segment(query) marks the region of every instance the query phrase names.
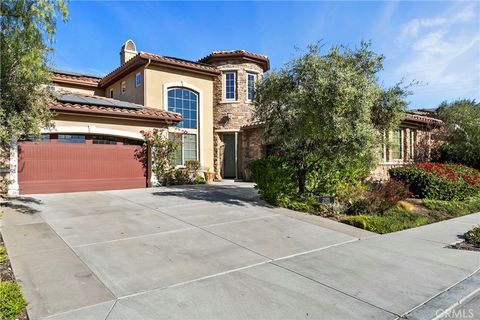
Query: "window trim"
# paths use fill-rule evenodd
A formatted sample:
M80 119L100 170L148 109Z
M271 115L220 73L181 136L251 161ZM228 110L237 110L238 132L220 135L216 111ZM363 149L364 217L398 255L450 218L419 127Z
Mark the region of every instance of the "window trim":
M142 76L141 72L137 72L135 75L135 87L140 87L142 83Z
M392 130L392 133L391 140L393 143L393 134L396 130L397 131L400 133L400 154L400 158L394 158L393 147L392 149L393 144L391 142L390 150L391 157L391 161L398 162L400 162L404 160L404 138L403 129L399 128L399 129Z
M408 159L409 161L413 161L415 158L415 130L411 129L408 129Z
M192 90L196 92L198 96L197 126L197 129L183 129L181 130L190 133L197 133L197 158L201 165L201 166L205 166L203 154L204 146L203 121L204 103L203 98L204 94L203 90L196 86L190 83L183 81L179 81L177 82L171 82L163 84L163 105L165 111L165 106L168 111L168 90L174 87L181 87L186 88ZM175 132L176 130L180 130L180 128L173 127L169 127L169 132Z
M237 72L233 71L228 71L223 73L223 93L224 101L237 101ZM233 80L233 85L234 83L233 89L233 93L234 97L232 98L227 98L227 75L229 74L233 74L234 79Z
M246 75L246 101L248 102L252 102L254 98L255 87L256 81L256 77L257 75L253 73L249 72L247 72ZM252 99L249 98L249 76L253 76L253 86Z

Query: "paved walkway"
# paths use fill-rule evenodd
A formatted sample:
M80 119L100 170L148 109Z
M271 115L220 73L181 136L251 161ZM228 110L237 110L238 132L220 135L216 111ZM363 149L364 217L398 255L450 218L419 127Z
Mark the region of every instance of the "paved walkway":
M7 209L3 216L1 229L15 273L29 302L28 311L33 319L195 319L394 319L422 306L452 286L472 275L480 266L480 253L444 248L448 244L459 240L457 236L480 222L480 213L402 232L381 236L321 218L267 206L258 200L251 184L224 183L219 185L79 193L36 196L17 205L16 210ZM33 212L22 205L33 206Z

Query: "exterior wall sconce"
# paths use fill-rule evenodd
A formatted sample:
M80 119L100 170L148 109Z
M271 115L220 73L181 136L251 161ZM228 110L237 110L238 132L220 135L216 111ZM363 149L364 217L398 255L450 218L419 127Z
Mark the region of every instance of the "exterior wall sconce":
M226 115L227 119L227 121L230 121L232 119L232 115L233 116L231 111L227 111Z

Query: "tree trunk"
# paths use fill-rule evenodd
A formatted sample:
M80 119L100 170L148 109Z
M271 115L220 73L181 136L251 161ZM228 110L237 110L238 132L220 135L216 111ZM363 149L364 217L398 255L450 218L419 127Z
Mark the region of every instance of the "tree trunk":
M306 190L306 168L305 164L303 160L297 162L298 168L297 174L298 182L299 192L303 194Z

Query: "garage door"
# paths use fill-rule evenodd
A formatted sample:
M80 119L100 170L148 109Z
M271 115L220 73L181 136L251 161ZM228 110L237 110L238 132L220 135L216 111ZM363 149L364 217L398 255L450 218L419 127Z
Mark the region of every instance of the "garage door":
M41 141L19 141L19 156L18 171L20 194L50 193L138 188L146 187L147 181L143 162L138 159L142 148L137 141L106 136L90 136L71 134L43 135Z

